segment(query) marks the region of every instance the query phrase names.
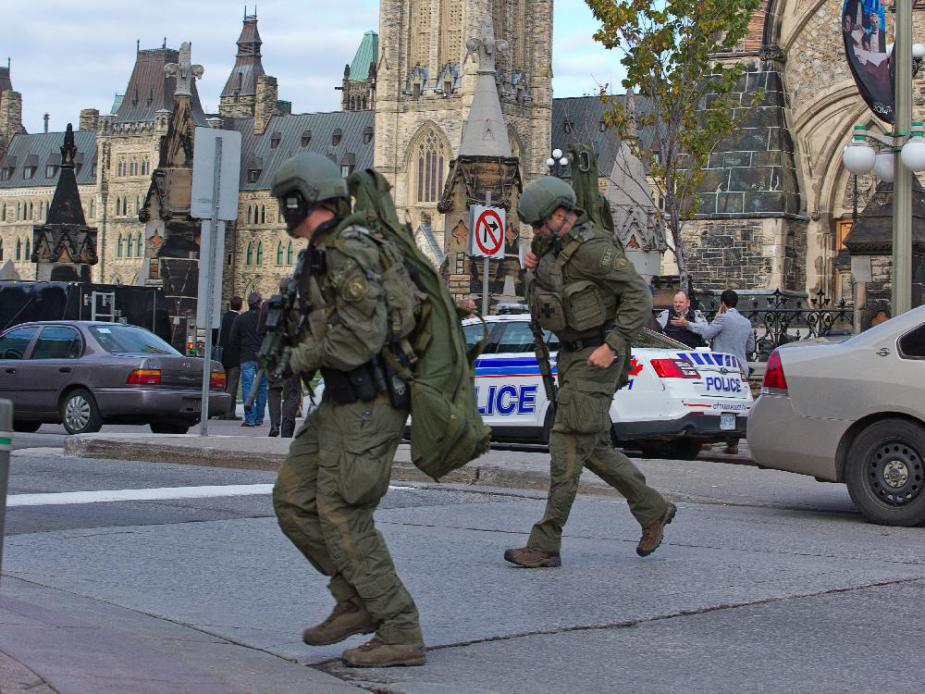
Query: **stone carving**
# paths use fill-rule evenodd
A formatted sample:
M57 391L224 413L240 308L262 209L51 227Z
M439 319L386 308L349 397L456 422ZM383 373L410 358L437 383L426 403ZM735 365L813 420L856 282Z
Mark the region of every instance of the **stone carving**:
M175 96L192 96L193 79L201 79L204 73L204 69L202 65L193 65L191 62L191 46L190 42L183 42L179 50L179 58L178 63L169 63L164 66L164 70L167 77L172 77L176 78Z
M468 39L466 43L467 52L464 62L468 62L469 57L477 53L478 67L479 73L494 73L496 69L496 54L500 54L505 57L509 57L509 43L505 40L500 40L495 38L492 18L486 16L481 19L479 36Z

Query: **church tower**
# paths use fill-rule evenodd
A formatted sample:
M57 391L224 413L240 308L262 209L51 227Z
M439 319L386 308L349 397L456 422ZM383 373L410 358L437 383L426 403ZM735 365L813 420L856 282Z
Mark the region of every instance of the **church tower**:
M375 127L375 167L391 181L399 215L405 214L415 230L428 227L440 249L445 251L444 219L437 209L452 162L457 159L478 82L478 59L467 50L467 40L481 35L483 18L491 17L496 38L508 43L508 51L497 58L495 78L513 156L519 158L522 177L527 181L546 173L545 159L549 156L552 97L551 75L552 0L382 0L380 14L380 48L376 76Z

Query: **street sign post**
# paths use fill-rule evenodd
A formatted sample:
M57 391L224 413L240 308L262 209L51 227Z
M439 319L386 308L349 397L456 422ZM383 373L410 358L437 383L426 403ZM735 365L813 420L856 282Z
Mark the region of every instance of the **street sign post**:
M472 229L470 255L484 258L483 273L483 291L482 314L487 316L489 305L489 286L490 258L505 258L506 212L504 208L491 206L491 192L487 192L485 205L475 205L470 208L470 228Z
M205 328L205 353L203 357L203 369L201 399L201 436L208 436L209 400L211 378L212 330L220 326L220 311L216 310L215 303L221 300L216 295L216 285L221 286L224 250L224 225L220 220L230 221L237 218L239 197L241 137L239 132L199 127L195 129L192 189L191 216L210 221L201 225L199 289L197 308L197 326Z
M10 454L12 443L13 413L13 404L7 400L0 400L0 574L2 574L2 563L5 528L5 516L7 500L10 459Z

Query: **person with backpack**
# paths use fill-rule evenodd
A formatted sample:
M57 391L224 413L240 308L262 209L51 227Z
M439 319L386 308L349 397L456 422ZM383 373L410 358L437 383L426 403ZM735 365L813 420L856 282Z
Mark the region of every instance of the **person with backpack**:
M585 211L578 207L575 189L561 179L546 175L524 187L517 209L520 220L532 226L535 236L526 259L526 294L531 312L542 328L554 332L561 342L557 357L558 396L550 443L551 462L550 489L544 516L533 528L525 547L505 551L506 561L528 568L561 566L560 549L563 529L575 498L582 470L586 467L623 494L643 532L635 551L642 557L655 551L663 539L664 528L675 517L676 507L647 485L643 475L624 454L611 444L610 408L615 392L627 384L632 340L652 314L652 294L611 234L591 221Z
M346 664L353 667L422 666L426 659L418 612L411 596L399 578L382 535L375 528L373 515L381 498L388 490L392 461L409 414L408 387L395 373L394 345L401 342L415 322L414 315L401 317L386 301L407 302L418 296L403 263L387 264L384 259L395 250L369 229L352 221L349 190L336 165L324 156L302 152L283 163L274 180L273 195L278 199L290 236L309 241L304 260L307 277L299 276L298 315L289 317L298 335L288 361L294 374L311 374L320 368L326 386L321 401L295 436L274 488L273 502L281 529L318 571L330 577L329 587L336 604L327 619L303 632L304 643L317 646L338 643L352 635L374 633L372 640L342 653Z

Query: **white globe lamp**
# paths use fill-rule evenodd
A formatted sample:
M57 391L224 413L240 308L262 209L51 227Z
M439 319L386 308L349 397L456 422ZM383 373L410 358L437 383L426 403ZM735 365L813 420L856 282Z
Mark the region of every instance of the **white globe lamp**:
M561 149L557 148L553 150L552 154L552 158L557 160L562 158L563 157L563 153Z
M569 164L569 160L565 157L563 157L559 159L559 164L562 166L566 166Z
M866 143L866 138L859 139L859 136L855 136L855 138L849 145L845 147L843 154L843 162L846 169L853 174L866 174L872 171L875 164L876 154L875 150Z
M919 43L915 43L912 47L912 54L914 59L918 60L922 60L925 56L925 45Z
M873 174L879 179L885 182L891 182L894 180L895 168L895 155L892 150L884 150L875 154L875 161L873 169Z
M921 122L914 122L912 126L911 136L909 140L903 147L901 153L901 159L904 166L912 171L920 171L925 170L925 131Z
M547 167L551 168L555 166L556 162L555 158L550 158L546 160L546 163Z

